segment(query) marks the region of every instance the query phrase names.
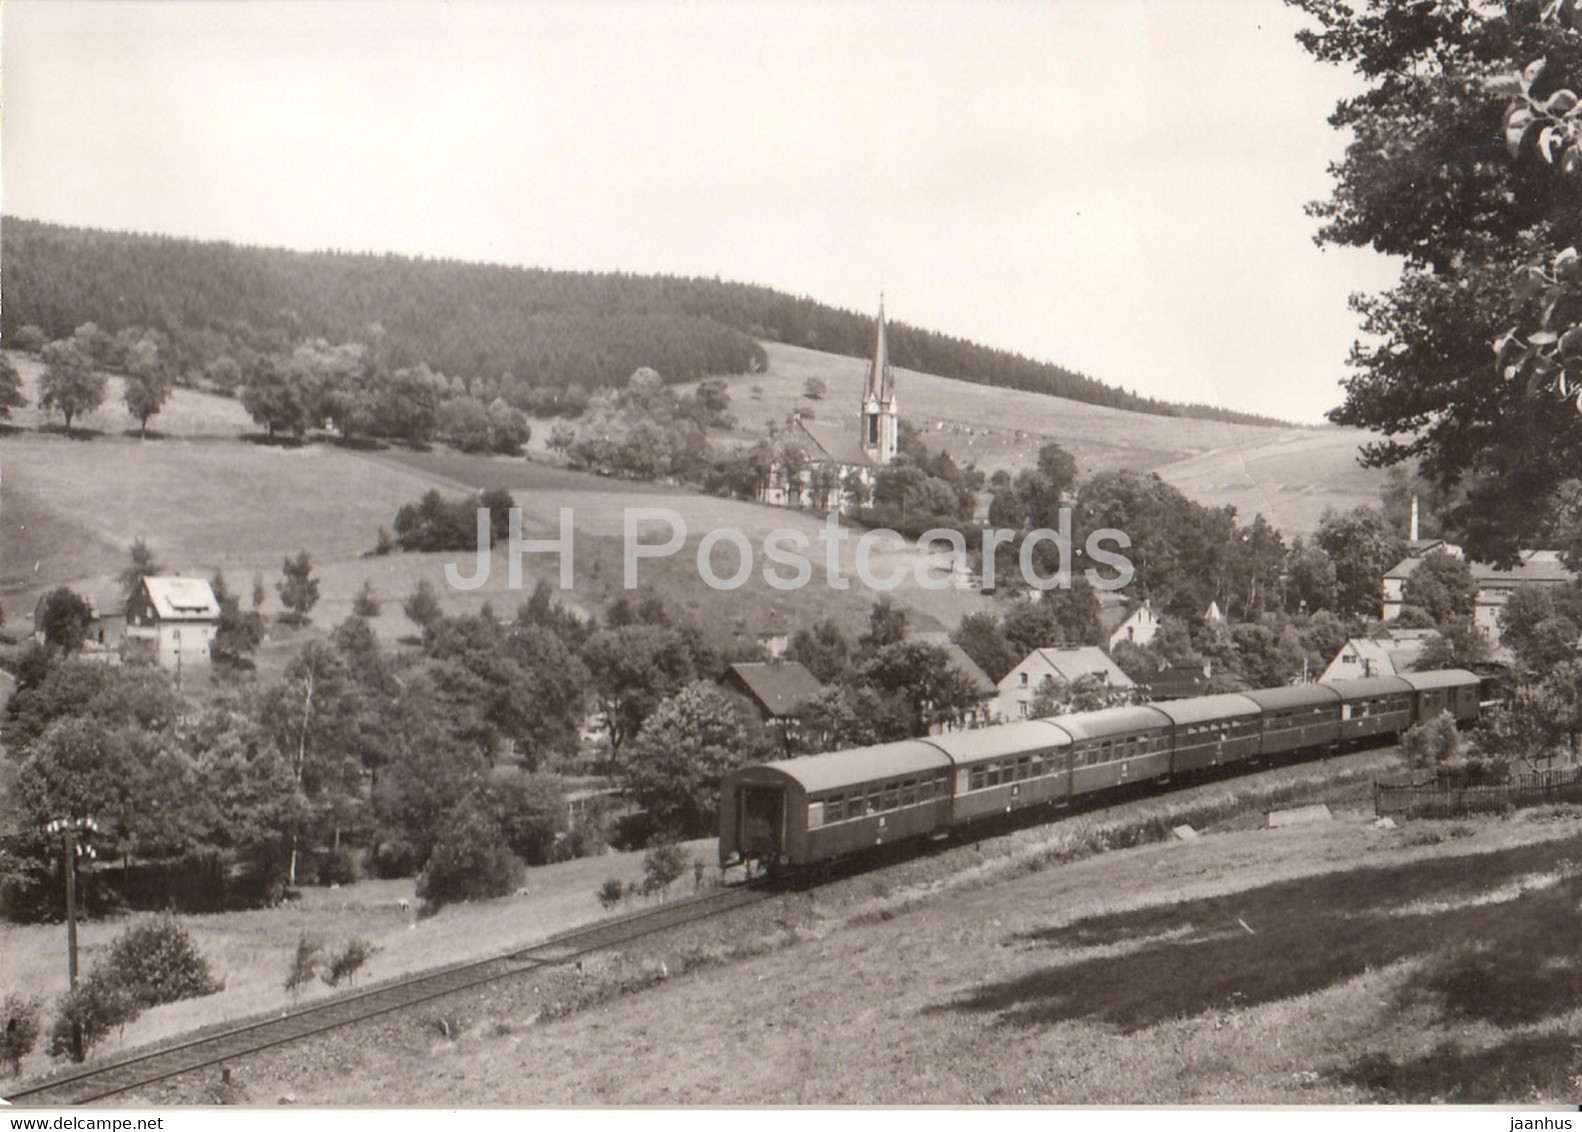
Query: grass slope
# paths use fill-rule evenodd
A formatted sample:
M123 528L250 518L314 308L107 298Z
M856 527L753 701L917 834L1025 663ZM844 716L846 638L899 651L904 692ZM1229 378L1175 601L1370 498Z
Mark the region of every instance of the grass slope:
M1121 469L1156 472L1196 501L1209 505L1234 504L1245 520L1260 512L1289 536L1313 530L1324 508L1376 503L1383 475L1356 464L1357 449L1370 435L1355 429L1260 426L1158 416L1108 408L1015 390L998 389L900 369L896 375L900 412L935 447L944 447L962 464L972 463L989 472L1002 467L1014 472L1035 462L1038 448L1053 439L1072 452L1084 474ZM869 364L862 360L768 342L769 372L730 378L737 439L745 442L760 436L769 421L781 422L794 409L813 409L816 419L857 427L858 407ZM808 401L802 390L809 377L821 378L829 389L819 402Z
M544 973L436 1007L451 1024L442 1038L430 1013L376 1024L322 1042L251 1059L235 1071L248 1100L265 1105L286 1094L306 1104L414 1105L765 1104L1092 1104L1551 1103L1569 1100L1582 1085L1582 981L1573 948L1582 919L1582 815L1574 808L1452 826L1438 822L1384 830L1356 811L1329 823L1278 830L1228 828L1191 842L1166 841L1054 865L991 841L955 884L926 859L783 898L767 910L628 949L577 972ZM152 1099L202 1103L211 1085L193 1080ZM317 1071L330 1060L347 1070L331 1077Z

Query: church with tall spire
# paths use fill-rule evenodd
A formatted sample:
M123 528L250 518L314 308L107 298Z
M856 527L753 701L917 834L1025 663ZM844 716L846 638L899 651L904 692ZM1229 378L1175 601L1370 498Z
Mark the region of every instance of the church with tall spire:
M889 360L883 298L881 294L874 353L863 397L861 412L861 442L864 451L874 463L881 466L890 463L898 450L899 426L894 377Z
M889 356L883 298L881 294L873 354L861 395L858 427L808 419L794 412L785 441L800 451L801 459L775 464L764 497L771 504L840 512L867 504L876 471L894 461L899 449L899 421L895 379Z

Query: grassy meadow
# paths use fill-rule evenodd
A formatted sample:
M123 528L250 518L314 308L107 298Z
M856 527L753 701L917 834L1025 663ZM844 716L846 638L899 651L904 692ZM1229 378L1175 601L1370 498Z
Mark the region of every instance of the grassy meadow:
M373 1105L706 1105L1563 1103L1582 1088L1582 982L1573 947L1582 923L1582 809L1567 806L1457 824L1429 822L1379 829L1362 810L1341 807L1334 821L1270 830L1233 818L1189 842L1171 839L1066 860L1066 822L968 846L784 897L771 908L636 947L596 968L627 972L603 992L521 980L446 1001L445 1014L465 1024L443 1039L427 1016L405 1018L250 1059L235 1071L248 1102ZM1150 813L1146 801L1094 816L1118 830ZM208 1085L197 1081L160 1099L193 1101ZM329 1079L315 1070L329 1059L353 1070ZM584 1005L564 1010L567 992Z
M528 870L523 892L507 898L447 907L433 917L418 919L412 880L366 880L340 888L303 888L300 899L277 908L181 918L225 989L216 994L153 1008L99 1048L101 1056L179 1035L200 1027L279 1010L293 1002L283 986L300 933L306 931L334 952L357 936L379 948L359 976L359 985L467 959L487 957L606 916L594 893L607 878L639 882L643 875L641 853L612 853ZM0 921L0 998L13 991L45 998L47 1015L66 988L65 925L15 925ZM80 962L86 971L135 917L84 923L80 928ZM702 859L713 877L714 844L707 840L683 845L689 859ZM51 1065L41 1048L24 1065L24 1076L46 1072ZM298 1001L307 1002L336 993L318 981L303 988ZM693 889L691 872L674 886L677 894Z

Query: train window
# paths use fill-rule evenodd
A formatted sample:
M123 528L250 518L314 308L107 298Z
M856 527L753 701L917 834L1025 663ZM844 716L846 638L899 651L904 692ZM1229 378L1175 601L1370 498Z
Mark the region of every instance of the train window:
M899 796L899 788L892 784L886 787L882 797L881 808L885 811L893 810L897 808Z
M983 767L975 767L971 769L969 783L969 790L975 791L983 788L985 784L985 771Z
M832 795L824 801L825 811L825 819L826 823L843 820L844 814L844 795Z
M1017 760L1016 769L1016 780L1025 780L1030 776L1032 768L1032 760L1030 756L1022 756Z
M817 828L824 824L825 818L825 804L821 802L811 802L808 807L807 828L812 829Z
M901 806L911 806L917 803L917 783L915 779L904 780L901 786L900 802Z

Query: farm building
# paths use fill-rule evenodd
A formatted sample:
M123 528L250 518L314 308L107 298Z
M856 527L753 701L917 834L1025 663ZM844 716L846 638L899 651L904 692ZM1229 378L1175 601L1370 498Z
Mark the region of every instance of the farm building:
M1061 687L1089 676L1096 676L1106 685L1119 689L1133 689L1136 683L1102 651L1093 645L1076 648L1044 648L1035 650L1009 672L998 684L998 694L990 706L990 717L1000 722L1029 718L1034 698L1046 679Z
M209 582L203 579L178 576L144 576L127 605L125 631L129 648L151 649L155 660L162 668L178 669L183 665L198 664L207 665L211 660L210 647L216 632L221 611Z
M885 317L881 297L873 358L861 400L859 426L854 435L846 426L807 420L797 413L785 441L800 448L805 463L800 469L777 465L772 469L764 501L775 505L808 507L816 510L844 512L854 496L865 497L872 488L875 472L895 459L899 442L899 421L894 377L888 354Z

